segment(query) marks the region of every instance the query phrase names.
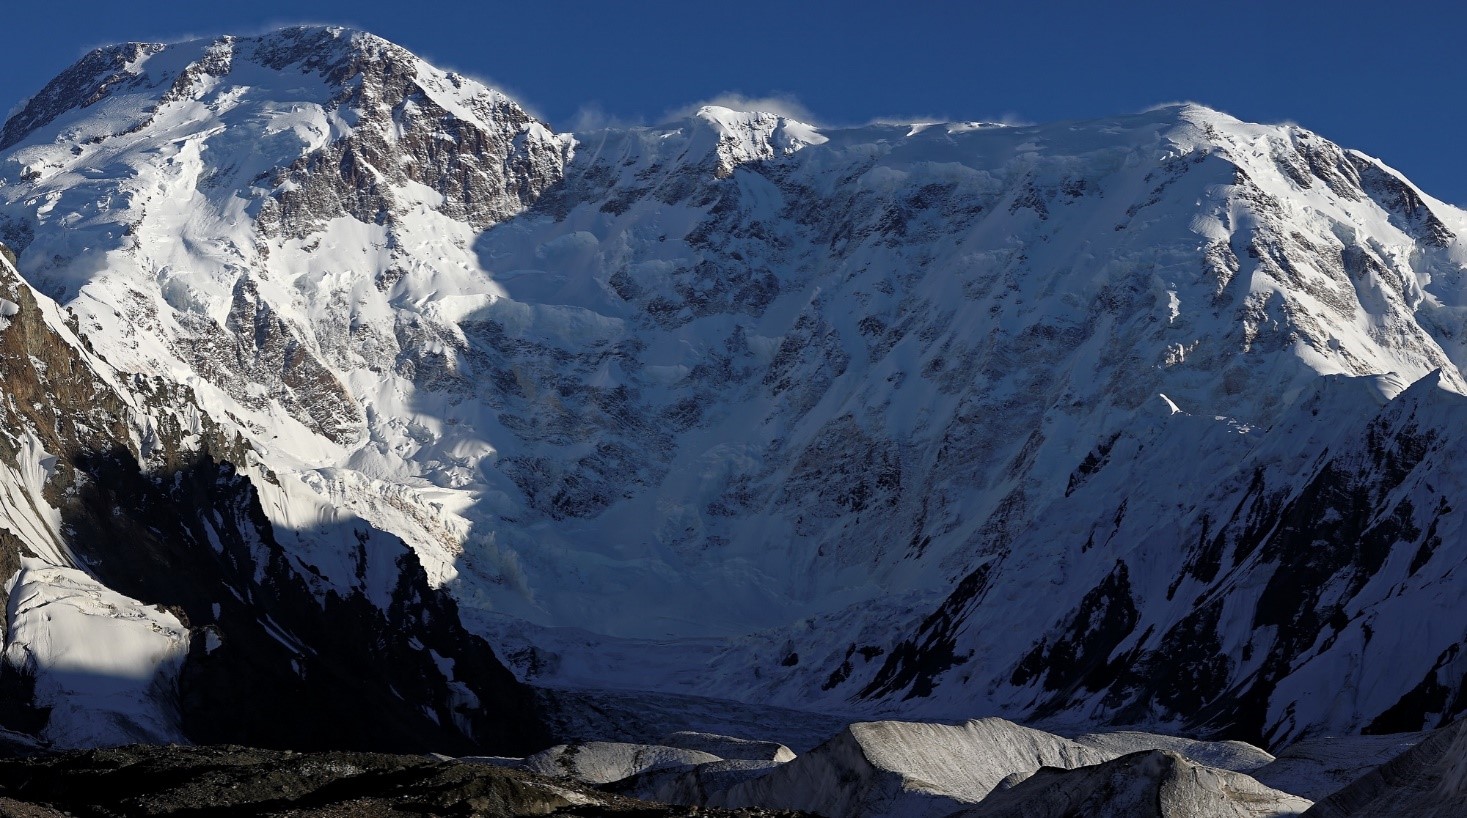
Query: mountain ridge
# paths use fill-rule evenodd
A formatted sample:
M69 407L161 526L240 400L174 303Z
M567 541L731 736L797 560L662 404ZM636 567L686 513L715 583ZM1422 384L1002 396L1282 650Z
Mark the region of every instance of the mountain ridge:
M1004 127L967 123L819 128L777 115L710 107L658 126L558 135L503 94L437 69L382 39L343 29L302 27L257 37L101 48L56 79L0 128L0 229L30 286L58 301L109 366L192 388L202 413L237 434L281 488L260 513L294 534L283 550L346 591L354 546L310 534L318 508L332 507L408 544L429 585L452 596L465 623L529 682L657 689L823 709L1160 723L1280 745L1321 730L1427 728L1448 718L1464 682L1447 655L1465 636L1448 628L1402 650L1367 702L1344 702L1367 682L1356 672L1336 702L1310 702L1310 687L1384 649L1362 633L1404 628L1396 593L1437 600L1451 584L1451 551L1432 544L1458 526L1442 486L1460 483L1448 458L1456 410L1435 395L1465 391L1467 215L1429 197L1382 163L1293 126L1253 125L1193 104L1101 120ZM1327 611L1292 609L1273 591L1292 581ZM1338 539L1385 537L1354 556ZM1310 531L1334 544L1317 563ZM1304 533L1277 535L1282 513Z

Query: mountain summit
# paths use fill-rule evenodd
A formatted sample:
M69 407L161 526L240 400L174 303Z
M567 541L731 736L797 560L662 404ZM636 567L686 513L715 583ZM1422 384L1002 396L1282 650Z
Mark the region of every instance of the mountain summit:
M1101 120L1018 127L952 122L822 129L772 114L710 107L661 126L558 135L508 98L366 33L304 26L257 37L99 48L34 96L0 129L0 235L18 254L15 304L44 311L68 355L84 356L129 410L104 445L150 485L166 486L179 452L206 454L228 475L242 543L277 575L233 561L217 587L260 616L262 587L296 587L267 634L304 657L342 620L316 617L351 598L361 640L401 624L438 727L472 739L488 727L463 719L494 690L520 691L487 660L470 670L481 637L527 682L660 690L837 710L1167 724L1279 744L1322 730L1429 728L1467 708L1458 653L1467 635L1455 549L1462 419L1467 215L1429 197L1381 162L1293 126L1254 125L1194 104ZM90 505L91 529L66 522L78 502L55 458L92 456L103 442L81 434L52 443L29 414L6 454L11 502L33 523L6 540L32 571L74 571L140 605L183 605L167 646L137 643L167 691L222 629L202 598L175 603L164 559L124 584L106 569L136 558ZM9 623L6 656L40 707L116 708L65 686L28 619ZM190 534L158 532L158 554L216 554L211 493L108 497L107 503L175 503ZM60 405L68 424L100 429L90 398ZM4 377L42 377L13 357ZM366 677L389 702L402 686Z

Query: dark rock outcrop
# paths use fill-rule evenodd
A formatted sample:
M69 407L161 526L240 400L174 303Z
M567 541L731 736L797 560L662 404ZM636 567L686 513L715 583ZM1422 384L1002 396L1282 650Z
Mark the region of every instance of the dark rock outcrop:
M648 818L694 814L687 809L650 804L493 766L424 757L344 752L304 753L225 746L189 748L133 746L114 749L85 751L21 760L0 760L0 815L17 818L53 818L63 814L93 818L151 818L155 816L189 816L299 818L380 818L560 815L565 816L627 815ZM696 810L696 814L717 817L795 815L767 811Z

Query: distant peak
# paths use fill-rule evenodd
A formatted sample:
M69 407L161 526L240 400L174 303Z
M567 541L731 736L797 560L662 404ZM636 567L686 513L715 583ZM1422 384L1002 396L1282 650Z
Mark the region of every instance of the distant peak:
M721 178L731 175L735 167L746 162L764 160L792 154L804 147L829 141L813 126L772 112L742 111L717 105L704 105L693 115L693 120L710 127L717 134L717 176Z
M263 37L283 36L290 37L324 35L338 38L342 37L361 36L374 37L369 32L345 26L332 24L296 24L279 28L256 36Z
M1158 104L1143 109L1141 113L1156 113L1169 114L1179 117L1190 115L1207 117L1218 116L1228 117L1226 113L1203 103L1192 101L1177 101Z
M816 134L818 130L817 126L784 113L753 108L739 108L716 104L704 104L689 117L695 122L705 123L723 133L746 132L752 130L771 132L780 129L793 129L803 133Z
M134 42L101 47L90 52L56 77L7 120L0 132L0 151L10 147L38 128L52 121L57 115L73 108L90 106L104 98L116 88L132 85L138 78L137 65L147 57L166 48L163 44Z
M278 70L299 63L303 69L329 74L331 70L354 57L379 58L384 56L413 57L406 49L370 33L340 26L322 25L318 26L293 26L244 39L254 47L249 49L252 58L261 65Z
M393 45L385 39L366 31L345 26L326 24L303 24L287 26L257 34L238 38L228 34L229 38L263 42L280 41L305 42L315 43L338 42L350 44L373 44L378 43Z
M68 112L89 107L109 97L136 95L143 119L160 105L188 97L208 87L208 77L228 77L238 63L247 63L285 74L313 74L323 79L328 87L319 103L335 106L357 89L387 83L420 82L427 93L463 101L482 95L481 104L515 104L506 95L475 82L434 68L409 50L368 32L338 25L298 25L250 36L221 35L172 43L126 43L97 48L53 79L13 113L0 130L0 150L10 148Z
M777 120L790 119L785 116L774 112L749 109L733 108L721 105L710 104L701 106L694 115L698 118L717 122L732 121L746 121Z

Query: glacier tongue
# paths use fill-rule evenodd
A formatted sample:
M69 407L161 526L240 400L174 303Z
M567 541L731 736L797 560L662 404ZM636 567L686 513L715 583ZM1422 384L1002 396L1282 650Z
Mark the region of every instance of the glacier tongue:
M359 563L351 532L358 523L403 539L429 583L446 589L531 681L705 694L802 706L955 716L1002 712L1063 720L1168 722L1282 743L1325 729L1431 727L1464 675L1450 654L1467 630L1454 610L1456 446L1463 381L1465 214L1427 196L1382 163L1292 126L1253 125L1193 104L1091 122L1009 127L955 123L820 129L778 115L707 106L685 120L652 127L557 135L505 96L359 31L301 26L261 36L99 49L57 78L0 129L0 229L28 282L58 303L108 369L153 376L196 397L196 411L237 438L262 509L316 597L354 593L391 607L397 552ZM1422 607L1439 615L1442 627L1412 630ZM27 538L57 529L26 511Z

